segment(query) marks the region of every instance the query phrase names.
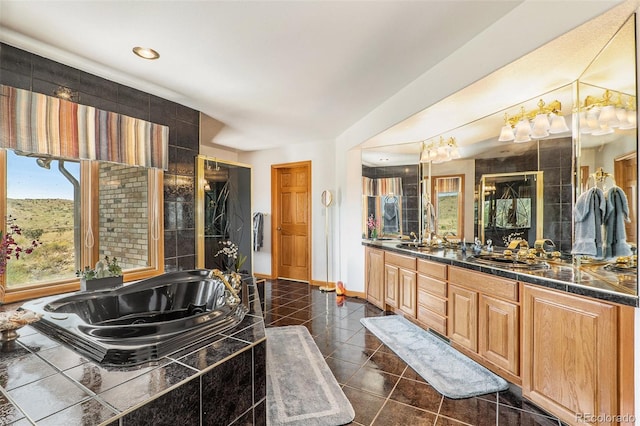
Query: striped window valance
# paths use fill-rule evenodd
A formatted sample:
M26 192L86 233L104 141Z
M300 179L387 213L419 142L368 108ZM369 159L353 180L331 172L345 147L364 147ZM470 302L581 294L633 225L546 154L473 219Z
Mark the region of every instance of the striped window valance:
M461 188L460 189L461 177L450 177L448 178L437 178L435 182L436 190L437 193L456 193L460 192Z
M402 186L402 178L378 178L374 179L366 177L362 177L362 191L363 195L372 196L383 196L392 195L401 196L403 195Z
M0 147L31 154L70 159L100 160L136 166L152 167L166 170L168 165L168 147L169 127L80 104L50 96L0 84Z

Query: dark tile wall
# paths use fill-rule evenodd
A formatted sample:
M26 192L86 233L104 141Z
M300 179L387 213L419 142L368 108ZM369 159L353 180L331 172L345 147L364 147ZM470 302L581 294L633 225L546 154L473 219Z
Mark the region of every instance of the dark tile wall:
M7 85L53 96L55 91L60 85L72 89L74 102L169 126L170 131L169 146L169 164L164 183L165 265L167 269L192 269L195 265L195 232L194 211L195 157L199 151L199 112L181 105L79 70L8 45L0 43L0 84Z
M419 165L404 165L402 166L372 167L362 166L362 176L374 179L377 178L385 178L398 177L402 178L402 187L403 191L402 204L402 218L403 234L408 235L413 232L420 236L420 206L421 208L419 185L420 178L419 171Z
M518 156L503 158L479 159L475 161L475 181L479 182L482 174L503 173L540 170L544 172L544 197L544 221L543 226L545 238L552 239L560 251L567 252L571 251L572 237L572 143L571 137L556 139L540 140L538 144L530 142L530 149Z

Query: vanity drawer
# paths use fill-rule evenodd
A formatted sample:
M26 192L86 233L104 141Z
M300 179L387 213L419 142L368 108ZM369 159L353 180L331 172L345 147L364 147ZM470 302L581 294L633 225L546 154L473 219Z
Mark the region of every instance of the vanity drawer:
M438 279L445 280L447 279L447 265L421 259L417 259L417 268L418 272Z
M456 285L485 294L516 302L519 300L518 293L518 286L516 281L498 277L494 275L472 271L455 267L449 267L449 282Z
M385 254L385 264L390 264L414 271L416 270L416 258L397 254L393 253L387 252Z
M446 282L434 279L419 273L418 276L418 289L425 291L434 295L446 298L447 296L447 286Z
M417 318L419 322L439 333L446 336L447 330L447 319L431 311L420 305L418 305L417 313Z
M447 300L435 296L424 291L420 289L418 292L418 304L425 308L426 308L433 312L446 317L447 307Z

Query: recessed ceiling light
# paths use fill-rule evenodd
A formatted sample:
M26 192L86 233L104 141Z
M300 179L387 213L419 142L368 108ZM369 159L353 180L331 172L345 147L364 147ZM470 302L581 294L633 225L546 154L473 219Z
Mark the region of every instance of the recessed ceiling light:
M161 55L156 51L150 48L146 48L137 46L132 49L134 54L144 59L153 60L158 59Z

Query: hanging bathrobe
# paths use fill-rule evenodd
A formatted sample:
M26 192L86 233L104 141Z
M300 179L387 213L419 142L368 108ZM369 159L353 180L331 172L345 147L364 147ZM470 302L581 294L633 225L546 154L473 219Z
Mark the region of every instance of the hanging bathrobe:
M577 255L587 255L599 258L603 256L602 226L606 208L606 201L603 191L599 188L593 187L580 195L577 200L573 211L573 215L575 224L575 237L572 254Z
M435 208L429 199L426 193L421 196L423 200L424 222L424 235L426 236L429 234L436 232L435 225L436 217L435 212Z
M384 198L383 209L383 233L395 233L399 232L400 228L399 217L399 211L398 198L394 196L388 196Z
M626 195L622 189L616 186L614 186L607 191L606 198L606 205L607 207L604 218L604 257L607 258L622 256L630 256L632 253L629 245L626 241L626 235L625 222L630 222L628 201Z
M263 213L257 212L253 214L253 250L258 252L263 245L263 229L264 217Z

